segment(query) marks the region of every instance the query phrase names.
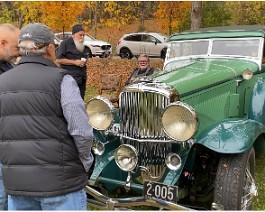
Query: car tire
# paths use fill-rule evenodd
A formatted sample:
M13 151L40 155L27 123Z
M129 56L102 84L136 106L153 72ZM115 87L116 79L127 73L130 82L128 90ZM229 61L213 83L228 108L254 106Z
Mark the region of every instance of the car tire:
M91 51L89 47L88 52L88 58L92 58L92 56L93 56Z
M103 58L109 58L110 56L110 54L103 54L105 55L101 55L98 57Z
M167 48L163 48L165 49L162 49L161 54L161 59L165 60L166 56Z
M253 190L255 184L254 180L255 172L255 152L253 147L246 152L238 154L234 154L222 155L220 159L219 164L217 171L215 183L214 194L214 203L222 206L224 210L251 210L252 206L253 196Z
M131 52L128 48L122 48L120 51L120 55L121 59L131 59L133 56Z

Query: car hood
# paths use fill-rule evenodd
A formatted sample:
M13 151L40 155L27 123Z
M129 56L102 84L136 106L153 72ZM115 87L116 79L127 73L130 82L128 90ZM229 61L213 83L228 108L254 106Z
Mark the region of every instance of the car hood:
M107 45L111 45L111 44L104 41L98 40L94 41L84 41L84 45L100 45L98 46Z
M157 73L154 77L154 79L165 83L170 85L174 87L178 90L179 94L183 95L190 91L195 91L207 86L208 87L230 80L235 79L242 75L243 71L247 69L252 70L250 71L255 72L259 70L257 64L253 62L245 60L233 59L188 59L190 60L177 61L179 62L173 61L175 64L171 66L177 68L173 69L171 67L171 71L162 71Z

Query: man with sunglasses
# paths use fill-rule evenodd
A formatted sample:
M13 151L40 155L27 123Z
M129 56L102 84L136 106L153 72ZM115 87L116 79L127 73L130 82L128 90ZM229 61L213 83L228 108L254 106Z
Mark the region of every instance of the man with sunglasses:
M56 56L57 58L56 62L61 65L60 66L60 67L66 70L68 74L72 76L76 81L78 84L80 91L82 99L84 99L86 87L86 73L87 65L86 67L88 56L89 58L89 48L87 47L83 44L84 40L85 32L82 26L83 25L74 25L72 29L72 37L62 41L57 51Z
M151 66L150 68L150 60L147 54L141 54L138 58L138 67L133 71L131 75L125 83L125 85L131 84L137 77L145 76L149 76L149 75L153 74L154 70Z

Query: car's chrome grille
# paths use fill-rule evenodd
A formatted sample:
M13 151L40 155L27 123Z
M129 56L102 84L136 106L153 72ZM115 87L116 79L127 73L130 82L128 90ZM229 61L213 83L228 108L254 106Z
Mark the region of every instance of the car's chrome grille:
M171 152L171 143L163 142L166 138L161 121L161 111L170 103L170 99L160 94L148 92L123 92L120 96L120 101L121 133L124 138L124 142L135 147L138 152L139 162L138 164L141 169L142 166L141 175L141 181L146 180L152 180L156 181L160 180L164 173L165 169L165 165L164 161L167 154ZM151 142L156 141L158 142Z
M109 50L111 47L111 45L102 45L101 48L103 50Z
M124 136L133 138L138 139L165 139L166 136L163 130L161 120L161 113L164 108L170 103L169 99L162 95L154 93L142 92L125 92L120 95L121 101L120 107L121 125L121 132Z

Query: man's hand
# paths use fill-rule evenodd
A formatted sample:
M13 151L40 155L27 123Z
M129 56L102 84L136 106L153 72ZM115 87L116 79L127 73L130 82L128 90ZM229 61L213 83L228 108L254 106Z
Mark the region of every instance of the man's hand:
M75 65L81 67L83 67L85 64L86 63L81 60L75 60Z

